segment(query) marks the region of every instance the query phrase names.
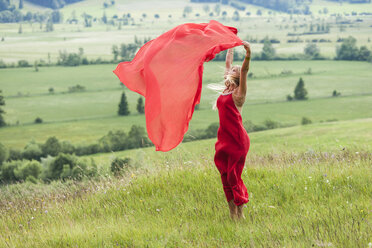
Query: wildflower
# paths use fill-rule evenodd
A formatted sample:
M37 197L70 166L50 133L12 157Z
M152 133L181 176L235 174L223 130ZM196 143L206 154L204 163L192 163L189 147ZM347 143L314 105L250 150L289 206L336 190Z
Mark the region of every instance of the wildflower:
M307 190L307 187L305 187L305 190Z
M160 209L156 209L157 212L160 212Z
M43 211L46 213L48 213L48 210Z
M134 178L135 176L134 172L133 174L132 172L131 177Z

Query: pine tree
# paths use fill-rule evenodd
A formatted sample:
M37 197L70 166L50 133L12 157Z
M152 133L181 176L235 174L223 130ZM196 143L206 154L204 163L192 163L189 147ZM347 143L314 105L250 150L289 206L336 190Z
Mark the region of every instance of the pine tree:
M2 115L2 114L6 112L0 107L0 127L5 126L6 124ZM5 102L3 97L1 93L2 93L2 90L0 90L0 106L5 105Z
M139 97L137 103L137 109L138 113L143 114L144 112L144 106L142 97Z
M264 43L261 54L261 59L266 60L270 60L274 58L275 54L276 53L274 48L271 43L268 37L265 37L264 42Z
M129 112L127 99L125 93L123 92L121 96L121 99L119 105L118 115L129 115L130 112Z
M20 0L19 3L19 9L23 9L23 0Z
M301 76L295 88L294 93L294 98L297 100L306 100L307 98L307 90L305 89L304 82L302 78Z

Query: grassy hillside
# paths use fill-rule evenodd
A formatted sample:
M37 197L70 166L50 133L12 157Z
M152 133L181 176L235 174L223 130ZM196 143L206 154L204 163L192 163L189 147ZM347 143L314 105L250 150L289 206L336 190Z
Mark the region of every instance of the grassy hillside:
M136 113L136 102L139 95L125 89L132 115L125 117L117 117L117 110L122 88L119 81L112 72L116 65L94 65L69 68L61 67L41 68L39 72L34 72L32 68L2 70L2 88L6 104L3 109L7 112L4 116L7 122L14 125L18 121L20 125L0 128L0 138L6 146L22 148L32 139L42 143L50 136L54 135L61 140L69 140L74 143L92 143L112 129L122 129L128 131L133 124L139 124L145 126L145 117ZM333 120L346 120L371 117L372 91L372 85L369 80L371 76L371 64L360 62L320 61L288 61L286 62L252 62L251 70L253 77L248 80L248 93L246 105L243 109L243 121L250 120L257 124L262 123L265 119L270 119L291 125L298 125L304 116L309 118L314 122ZM217 83L221 81L223 70L223 62L210 62L205 64L202 95L200 109L196 111L190 125L190 130L205 128L210 124L218 121L217 112L211 109L217 95L206 87L210 83ZM310 100L302 102L286 102L286 94L293 94L293 90L300 76L304 77L305 85L309 93ZM86 92L78 93L66 93L69 87L77 84L87 87ZM41 117L45 123L40 125L32 123L36 117ZM333 89L342 93L341 97L331 97ZM55 94L47 93L50 87L54 88ZM292 74L282 75L282 71L291 71ZM311 67L312 75L304 74Z
M367 247L371 234L370 217L371 179L371 140L370 131L372 119L328 124L318 124L306 127L295 127L256 133L251 136L252 145L242 177L248 189L250 200L245 209L246 220L236 224L230 220L218 172L213 164L212 140L188 143L168 153L155 153L146 149L142 150L143 157L148 158L122 177L79 183L55 183L49 186L29 185L14 185L0 190L6 201L0 199L0 245L15 247L65 247L69 246L90 247L110 247L114 246L133 247L149 246L154 247L234 247L238 246L281 247L324 246ZM345 150L339 149L338 144L347 145ZM351 148L347 144L355 144ZM284 148L276 150L277 146Z
M355 151L361 150L372 151L372 134L370 131L372 128L372 118L355 120L313 124L304 126L298 126L271 130L251 133L249 135L251 143L251 147L247 158L248 164L250 160L255 161L255 157L270 154L291 153L306 152L312 153L327 152L336 152L344 149ZM115 156L120 157L129 157L148 166L157 166L172 158L172 162L176 163L179 159L184 160L194 160L191 158L207 157L211 160L215 151L214 145L217 139L211 139L207 140L197 141L182 144L173 150L166 153L156 152L153 147L135 150L130 150L119 152L97 154L83 157L93 158L98 165L108 170L107 164L109 164ZM207 160L211 163L214 161Z

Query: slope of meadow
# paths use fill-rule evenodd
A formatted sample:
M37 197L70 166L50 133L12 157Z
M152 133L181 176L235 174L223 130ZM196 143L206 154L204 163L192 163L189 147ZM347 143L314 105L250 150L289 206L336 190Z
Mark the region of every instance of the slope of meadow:
M136 106L138 94L125 89L131 114L124 117L117 116L117 111L120 95L123 90L122 85L112 72L116 65L94 65L75 67L55 67L41 68L38 73L29 68L5 69L1 70L1 83L6 105L2 107L6 112L4 116L6 122L13 126L0 128L0 141L9 147L22 148L32 139L38 142L44 142L50 136L55 136L61 140L69 140L75 144L82 143L92 143L112 129L120 129L128 131L133 124L145 126L145 117L137 113ZM372 117L372 85L369 80L372 76L371 64L363 62L335 61L253 61L250 70L254 76L248 79L248 91L247 100L243 110L243 121L252 120L256 125L268 119L291 125L299 125L302 117L308 117L314 122L333 120L347 120ZM213 122L218 122L218 112L211 110L217 94L206 87L210 83L220 83L223 72L223 62L210 62L205 64L201 102L199 110L195 111L189 130L204 129ZM292 94L299 77L303 77L305 86L309 93L309 101L286 102L286 94ZM78 84L84 86L87 91L72 93L68 93L68 88ZM36 117L42 118L44 123L40 125L32 123ZM341 97L331 97L333 89L341 93ZM47 92L51 86L54 90L54 95ZM311 74L304 73L311 67ZM288 74L282 74L286 71L292 71Z
M50 185L15 185L0 189L3 197L0 203L0 245L6 247L67 247L71 246L86 247L146 247L237 247L241 246L280 247L324 246L345 247L367 247L371 234L370 215L371 183L371 146L372 137L370 131L372 119L311 125L307 127L294 127L254 133L251 137L252 145L242 177L248 189L250 200L245 211L246 219L238 223L232 222L229 218L227 204L224 197L219 175L213 164L213 154L211 148L215 140L187 143L168 153L156 153L147 149L138 150L144 159L135 168L129 169L123 176L116 178L105 177L98 181L54 183ZM347 129L350 136L344 134Z

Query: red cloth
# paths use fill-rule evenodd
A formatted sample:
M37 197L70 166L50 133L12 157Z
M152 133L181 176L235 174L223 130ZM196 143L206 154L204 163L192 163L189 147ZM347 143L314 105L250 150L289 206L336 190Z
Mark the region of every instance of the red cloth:
M217 135L217 141L215 145L215 149L216 151L214 159L216 166L220 173L224 191L227 201L234 200L234 203L239 206L248 202L249 195L246 187L241 177L247 155L250 145L250 139L242 123L242 117L235 104L232 97L232 93L227 95L221 95L217 101L217 106L219 113L220 124Z
M193 23L188 23L180 25L163 34L157 38L146 43L137 53L134 59L130 62L121 62L113 72L117 75L121 82L125 84L129 89L145 96L145 111L147 132L150 139L156 147L156 151L168 151L176 147L182 140L193 114L195 105L200 102L202 84L203 62L212 60L220 51L237 46L242 45L242 41L237 35L237 28L227 27L213 20L208 23L197 24Z

